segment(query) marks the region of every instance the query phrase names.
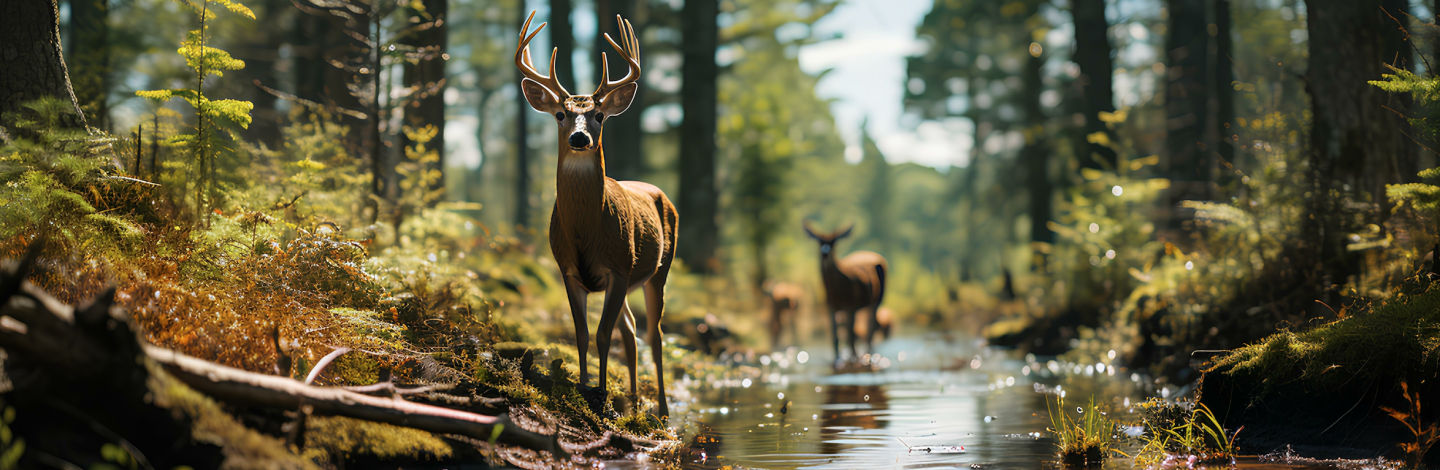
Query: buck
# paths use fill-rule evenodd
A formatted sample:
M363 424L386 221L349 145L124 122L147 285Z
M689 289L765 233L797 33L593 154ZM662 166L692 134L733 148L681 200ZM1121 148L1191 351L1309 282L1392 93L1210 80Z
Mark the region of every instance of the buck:
M606 390L608 357L612 335L618 320L629 374L631 396L636 396L636 358L635 321L625 296L643 285L646 305L647 339L652 351L658 389L657 410L660 417L669 414L664 391L661 320L663 314L665 285L674 255L678 211L659 188L643 182L617 181L606 176L602 137L603 122L626 111L635 97L640 75L639 42L630 23L616 16L624 46L605 36L630 68L622 79L610 81L606 54L601 53L602 79L596 91L589 95L572 95L559 83L554 74L556 48L552 53L548 77L535 70L527 44L546 26L542 22L534 33L527 35L534 11L522 29L514 62L525 77L520 84L525 98L535 110L552 115L558 122L560 144L556 180L557 193L549 231L551 248L561 272L573 318L578 352L581 384L588 384L587 356L589 345L586 305L589 293L605 292L600 322L595 336L599 358L599 390Z
M889 265L884 257L871 251L856 251L838 260L834 250L835 243L850 234L853 227L849 227L825 234L817 234L806 220L804 228L808 235L819 242L820 248L822 282L825 289L827 306L832 328L832 340L837 364L841 361L839 340L842 315L845 322L844 331L848 332L848 347L852 358L859 358L856 348L856 317L861 310L877 311L885 293L885 280ZM867 315L866 342L867 352L873 352L871 341L874 332L880 329L876 315Z

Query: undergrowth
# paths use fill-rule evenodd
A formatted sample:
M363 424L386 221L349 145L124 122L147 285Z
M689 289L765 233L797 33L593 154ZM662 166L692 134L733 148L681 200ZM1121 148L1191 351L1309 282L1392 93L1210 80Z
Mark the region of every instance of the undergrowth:
M1418 276L1387 300L1373 303L1344 318L1302 331L1283 330L1258 342L1238 349L1218 359L1210 369L1240 376L1265 378L1265 389L1270 390L1279 385L1299 381L1309 390L1335 390L1347 384L1362 384L1371 382L1354 378L1370 378L1419 383L1427 379L1433 380L1440 369L1440 312L1440 286Z
M318 359L338 348L351 349L320 374L320 385L368 385L387 376L399 384L439 383L457 393L503 398L507 406L535 407L556 416L561 423L597 435L614 430L649 438L676 439L672 432L647 412L653 403L628 403L628 375L620 361L610 361L609 389L592 392L578 384L578 355L572 345L552 343L574 331L548 339L535 317L563 308L564 299L553 264L518 239L496 236L472 217L479 205L443 203L417 210L396 227L375 223L376 205L353 201L368 183L328 139L299 137L344 133L344 129L298 118L286 131L292 145L278 150L248 149L253 165L238 172L245 185L219 187L214 209L199 214L179 203L194 186L182 184L175 190L137 179L118 163L131 142L101 133L94 135L59 129L56 103L45 101L30 104L12 140L0 150L0 258L16 258L36 240L45 240L42 258L30 280L65 302L78 305L114 284L117 301L151 343L231 367L303 378ZM431 459L453 455L447 444L426 432L335 418L314 421L306 448L288 449L274 437L247 428L207 398L175 383L151 382L158 401L189 416L197 439L225 446L230 465L266 468L336 465L358 455ZM644 401L657 393L647 354L642 354L638 396ZM534 350L543 357L522 365L524 350ZM596 414L586 396L605 405Z

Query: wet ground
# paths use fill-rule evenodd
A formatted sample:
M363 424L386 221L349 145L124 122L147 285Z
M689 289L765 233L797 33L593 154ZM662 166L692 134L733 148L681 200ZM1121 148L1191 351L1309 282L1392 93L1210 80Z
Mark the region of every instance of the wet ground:
M748 381L738 377L687 378L695 397L677 414L689 445L685 469L747 468L788 469L972 468L1001 469L1059 468L1053 441L1047 434L1046 397L1064 393L1068 407L1090 398L1110 402L1111 415L1123 421L1139 421L1129 406L1148 397L1184 393L1103 363L1080 365L1051 362L1052 358L1020 357L974 345L934 338L891 341L881 347L879 364L890 366L875 372L833 374L824 360L799 360L830 356L830 352L792 350L759 363L763 374ZM1330 466L1291 466L1261 462L1253 458L1240 461L1239 469L1326 468ZM1108 460L1104 468L1132 468L1129 458ZM1241 449L1246 455L1272 451ZM634 466L618 463L610 468Z

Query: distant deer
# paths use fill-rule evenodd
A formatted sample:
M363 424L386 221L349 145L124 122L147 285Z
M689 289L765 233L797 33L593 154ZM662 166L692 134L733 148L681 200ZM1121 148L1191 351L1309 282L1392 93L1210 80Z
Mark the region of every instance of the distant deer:
M791 325L792 333L794 328L794 314L804 293L803 289L793 283L769 281L766 286L764 291L769 303L770 310L769 327L772 341L771 347L778 350L780 343L780 339L787 323Z
M675 251L677 211L662 191L651 184L629 181L619 182L606 176L602 137L602 122L627 110L635 97L640 75L639 42L630 23L617 16L624 47L606 35L607 40L628 64L629 71L622 79L610 82L605 54L601 56L602 81L591 95L571 95L554 76L556 50L552 51L549 76L542 75L534 68L527 44L545 27L545 23L527 36L534 11L522 29L514 63L525 76L520 85L526 99L534 109L552 115L558 122L560 143L556 181L557 194L549 234L552 251L563 277L576 333L581 385L588 383L587 357L589 345L586 305L588 293L606 293L596 339L599 358L599 390L606 390L608 358L612 333L619 319L629 374L631 396L635 396L637 363L634 319L625 295L643 285L646 300L647 342L651 346L658 389L657 412L662 417L669 413L664 391L661 320L663 314L665 285Z
M848 346L853 359L857 357L855 324L858 311L865 309L876 310L883 301L888 264L884 256L868 251L856 251L837 261L833 246L840 239L849 235L853 227L849 227L826 234L817 234L806 220L804 227L808 235L819 242L820 248L822 281L826 292L826 301L832 327L832 340L837 362L840 358L839 337L841 328L839 314L844 313L845 329L848 334ZM866 336L867 350L871 347L871 337L879 327L876 323L876 315L870 315Z

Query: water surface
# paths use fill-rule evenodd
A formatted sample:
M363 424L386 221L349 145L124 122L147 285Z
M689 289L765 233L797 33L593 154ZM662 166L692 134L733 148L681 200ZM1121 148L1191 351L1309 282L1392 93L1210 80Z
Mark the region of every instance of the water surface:
M1053 439L1045 431L1048 421L1045 401L1063 393L1070 409L1093 396L1122 421L1139 421L1131 406L1147 397L1183 393L1120 368L1112 370L1105 365L1048 364L1052 358L1019 357L1003 351L988 350L973 343L958 343L935 338L890 341L878 350L890 367L877 372L834 374L823 359L799 365L795 349L760 366L762 373L746 383L736 377L692 378L693 401L676 414L689 445L686 469L754 468L775 469L983 468L988 469L1060 468ZM1240 469L1306 468L1262 463L1252 458L1240 461ZM1131 469L1130 459L1109 459L1103 468ZM807 356L829 358L829 351L806 351ZM1029 366L1040 370L1025 374Z

